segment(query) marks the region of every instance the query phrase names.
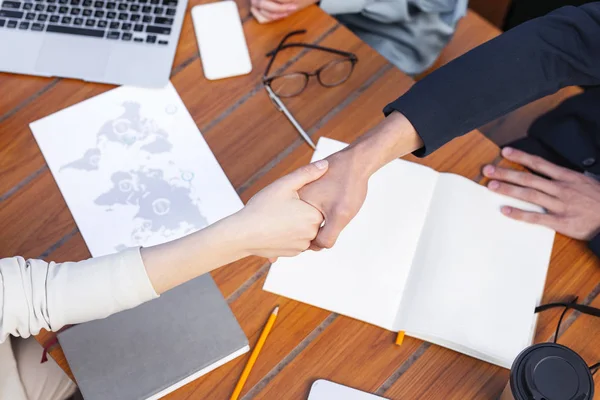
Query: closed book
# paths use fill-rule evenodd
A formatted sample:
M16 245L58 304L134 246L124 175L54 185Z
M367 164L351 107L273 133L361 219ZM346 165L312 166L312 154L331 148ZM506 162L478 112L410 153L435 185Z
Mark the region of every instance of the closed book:
M223 297L210 275L206 274L165 293L161 297L132 309L115 314L107 318L76 325L58 334L58 339L85 400L115 399L126 400L158 399L248 351L248 341Z

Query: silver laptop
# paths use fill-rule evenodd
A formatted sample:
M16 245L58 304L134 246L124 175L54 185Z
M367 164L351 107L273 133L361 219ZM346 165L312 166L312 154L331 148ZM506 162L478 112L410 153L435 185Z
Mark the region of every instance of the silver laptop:
M13 73L81 79L87 81L115 84L124 84L145 87L163 87L168 81L188 0L0 0L0 71Z

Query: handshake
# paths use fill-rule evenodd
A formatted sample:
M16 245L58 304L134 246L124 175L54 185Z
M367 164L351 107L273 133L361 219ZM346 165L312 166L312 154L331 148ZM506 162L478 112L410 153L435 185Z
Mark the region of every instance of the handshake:
M396 158L422 147L423 143L413 126L404 115L394 112L381 123L344 150L333 154L326 159L303 167L276 181L254 196L244 209L230 217L224 227L228 237L222 239L227 243L234 243L240 256L257 255L273 260L281 256L294 256L308 249L316 251L334 246L341 232L357 214L365 200L370 176L382 167ZM502 213L513 219L546 226L566 236L580 240L589 240L600 235L600 181L580 173L561 167L541 158L515 149L506 148L501 152L504 158L533 172L517 171L488 165L483 170L484 175L492 180L487 185L492 191L532 203L546 209L545 213L530 212L510 207L502 207Z
M316 250L333 247L341 231L358 212L366 197L368 176L353 172L348 151L341 151L323 160L304 166L272 183L254 196L242 210L225 220L227 236L224 240L232 241L242 247L242 256L254 255L267 258L272 261L282 256L294 256L308 249Z
M294 256L308 249L316 251L334 246L340 233L358 213L366 198L369 178L379 169L399 156L422 147L423 143L408 119L400 113L394 112L378 125L347 147L323 160L305 166L274 182L255 195L243 210L226 219L222 230L228 237L218 238L235 245L239 257L254 255L268 258L272 261L281 256Z

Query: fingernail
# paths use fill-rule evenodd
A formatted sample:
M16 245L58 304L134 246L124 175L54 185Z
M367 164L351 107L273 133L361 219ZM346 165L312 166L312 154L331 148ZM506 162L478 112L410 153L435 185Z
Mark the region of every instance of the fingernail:
M489 175L493 175L495 171L495 167L491 165L486 165L483 170L484 174Z
M509 215L511 212L511 208L509 207L502 207L501 210L502 213L506 215Z
M297 10L297 5L290 5L286 8L288 9L286 10L293 11Z
M508 156L512 154L513 153L513 149L510 147L506 147L502 149L502 153L504 156Z
M321 160L314 163L314 165L318 168L316 169L322 170L327 168L328 166L328 161L326 160Z
M495 181L492 181L488 184L488 188L492 190L497 190L499 187L499 182Z

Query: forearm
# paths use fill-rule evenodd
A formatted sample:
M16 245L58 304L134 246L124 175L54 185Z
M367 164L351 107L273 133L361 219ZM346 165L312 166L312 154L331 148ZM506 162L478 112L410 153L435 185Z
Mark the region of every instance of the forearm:
M397 158L415 151L423 146L423 142L413 126L407 118L402 114L397 112L393 112L381 123L351 144L345 151L348 157L351 157L359 170L369 176L388 163Z
M478 47L432 73L414 85L407 93L388 105L384 113L399 111L407 117L423 140L425 146L415 154L422 156L430 153L449 141L528 103L570 85L600 85L600 2L576 8L569 7L521 25Z
M217 223L195 233L175 241L152 247L142 249L142 256L148 276L156 292L160 294L194 278L249 255L244 245L242 226L235 224L236 214Z
M57 330L65 325L79 323L106 317L114 313L130 308L157 297L149 281L138 249L130 249L120 253L78 262L57 263L40 260L26 260L20 257L0 259L0 343L9 335L26 337L39 333L40 329Z

